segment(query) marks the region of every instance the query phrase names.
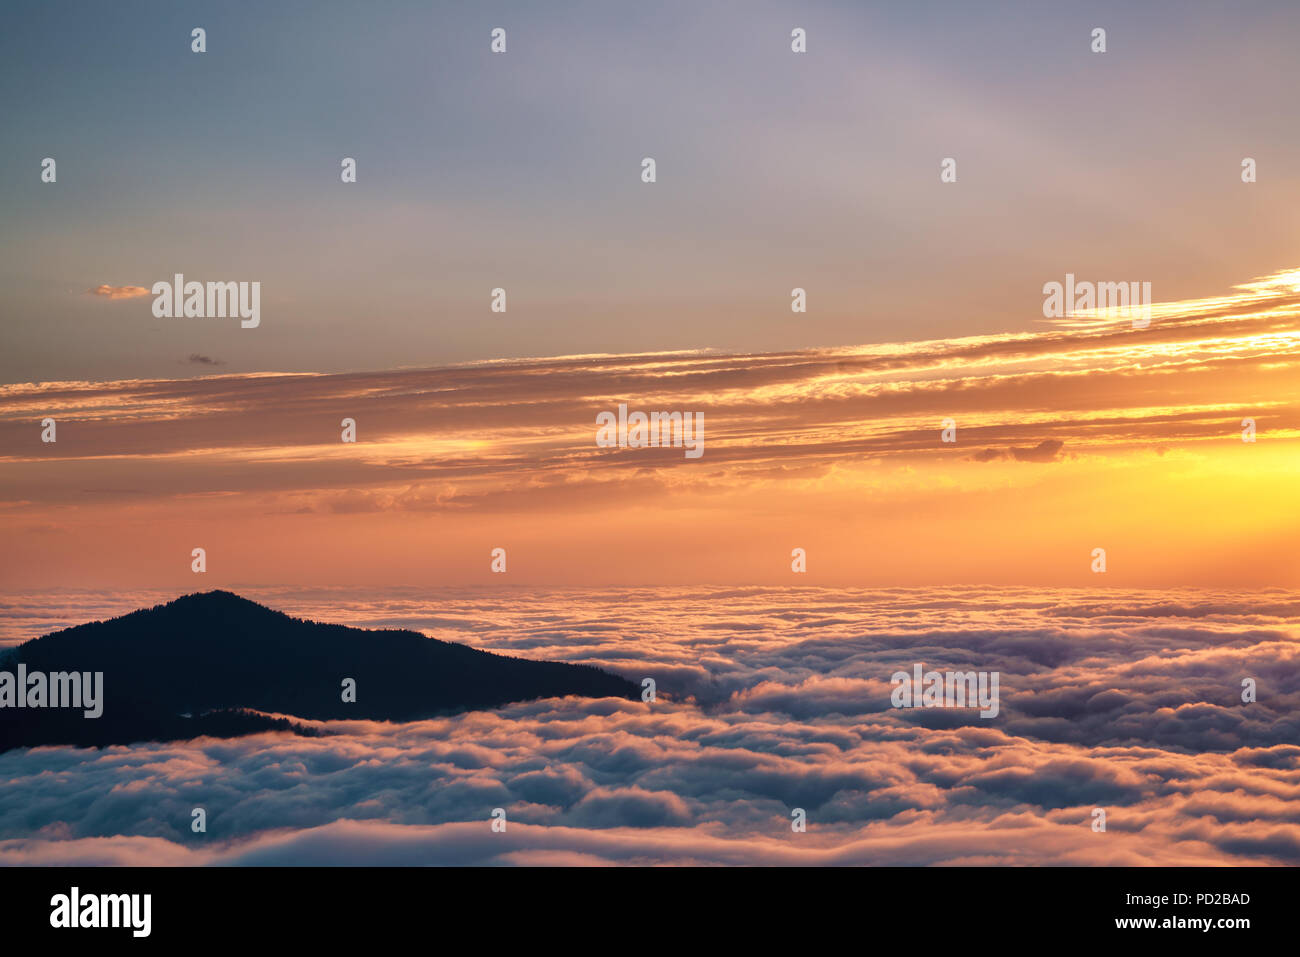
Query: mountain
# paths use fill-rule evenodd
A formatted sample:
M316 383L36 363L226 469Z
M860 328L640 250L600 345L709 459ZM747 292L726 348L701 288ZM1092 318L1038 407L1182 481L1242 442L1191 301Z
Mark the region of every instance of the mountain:
M565 696L639 698L636 684L590 666L513 658L430 638L409 630L366 630L293 618L224 590L191 595L107 621L84 624L28 641L0 658L0 670L15 674L21 662L28 673L103 672L103 714L87 719L80 708L0 708L0 749L56 743L96 746L142 740L170 740L206 734L227 737L278 727L303 733L316 733L301 725L257 712L271 712L311 719L374 719L399 721L544 697ZM357 684L354 704L342 701L342 682L350 677Z

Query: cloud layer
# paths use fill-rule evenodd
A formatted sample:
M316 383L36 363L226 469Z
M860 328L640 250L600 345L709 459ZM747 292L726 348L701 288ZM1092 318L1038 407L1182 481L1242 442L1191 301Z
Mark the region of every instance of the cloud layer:
M402 724L327 723L319 739L277 733L230 741L135 745L99 751L52 747L0 755L0 859L6 862L265 863L1126 863L1293 863L1300 860L1299 595L1279 591L1236 596L1186 592L1051 595L1026 589L867 590L701 589L676 593L442 593L436 602L409 592L362 604L320 592L278 596L286 609L365 624L401 623L482 647L602 665L634 678L655 677L662 696L656 703L551 699L457 717ZM971 711L891 709L889 675L918 661L933 669L1000 670L1001 715L989 721ZM499 806L509 815L507 834L491 833L488 816ZM188 830L195 806L208 812L207 834ZM794 807L808 812L807 834L789 830ZM1245 676L1257 682L1258 701L1240 701ZM1095 807L1107 811L1106 833L1090 830Z

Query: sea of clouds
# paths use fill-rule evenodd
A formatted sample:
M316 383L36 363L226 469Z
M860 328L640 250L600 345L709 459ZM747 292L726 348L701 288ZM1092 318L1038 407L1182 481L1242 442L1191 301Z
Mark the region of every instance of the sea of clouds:
M550 699L411 723L317 722L319 738L281 733L102 749L38 748L0 753L0 863L249 864L571 864L603 863L800 864L1271 864L1300 862L1300 593L1280 591L1047 592L1017 588L860 589L698 588L619 590L399 589L359 602L331 589L234 589L288 613L361 626L402 627L504 653L595 664L637 680L655 678L658 701ZM1001 709L992 720L973 710L891 708L889 676L918 662L930 669L1000 671ZM0 602L6 642L167 600L174 595L65 593L7 596ZM507 832L493 833L489 815L498 806L508 813ZM1242 678L1256 680L1258 701L1241 702ZM793 808L807 811L807 833L791 832ZM195 807L207 811L206 834L189 829ZM1106 832L1090 827L1097 807L1106 810Z

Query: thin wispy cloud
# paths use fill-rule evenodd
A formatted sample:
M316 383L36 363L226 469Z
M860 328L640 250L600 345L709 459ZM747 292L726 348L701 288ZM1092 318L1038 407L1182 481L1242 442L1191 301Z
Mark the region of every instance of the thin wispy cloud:
M365 546L377 552L417 530L466 542L524 534L595 538L598 528L620 528L627 542L705 509L680 535L698 551L736 534L771 537L761 548L790 552L788 526L833 548L842 575L871 560L853 547L841 515L932 563L929 571L889 569L914 579L981 581L998 562L1012 580L1041 573L1044 562L1027 551L990 553L980 511L994 507L1017 535L1058 557L1118 540L1138 551L1117 572L1174 578L1186 552L1172 543L1188 534L1180 509L1194 509L1225 542L1244 533L1259 541L1272 581L1292 581L1300 563L1284 554L1276 517L1266 518L1266 503L1283 494L1300 429L1300 295L1287 278L1249 283L1250 295L1202 304L1158 303L1148 328L1126 324L762 354L687 352L573 356L341 374L217 374L197 378L0 385L0 514L22 515L31 528L76 528L119 503L156 515L266 533L267 517L300 535L316 516L319 535L337 543L341 516L383 515L414 520ZM705 454L696 462L672 448L600 448L595 416L622 403L632 408L696 410L706 416ZM1060 521L1045 529L1027 508L1031 504L1097 517L1088 531ZM1161 506L1144 519L1162 530L1127 543L1153 482L1165 488ZM573 583L592 570L665 566L629 547L627 561L567 569ZM1204 554L1203 581L1250 574L1244 566L1216 561L1213 548ZM58 443L41 443L37 422L58 419ZM432 528L441 518L474 517L478 528ZM914 544L933 535L956 566ZM1233 493L1251 504L1211 509L1205 503ZM788 515L765 530L745 515ZM340 442L344 419L356 421L357 442ZM1112 489L1106 514L1097 513L1097 487ZM925 501L952 502L954 510L930 512ZM628 501L654 502L655 509L627 510ZM1259 441L1241 442L1248 419ZM942 441L946 422L955 425L955 442ZM200 352L189 362L216 366ZM511 516L534 516L525 529ZM896 522L912 514L910 532Z

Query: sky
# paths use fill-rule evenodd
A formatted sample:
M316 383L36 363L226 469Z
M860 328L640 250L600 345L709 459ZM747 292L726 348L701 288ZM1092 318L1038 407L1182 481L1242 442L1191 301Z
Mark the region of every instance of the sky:
M436 366L478 359L711 348L746 353L1032 330L1040 317L1042 283L1066 274L1149 281L1161 301L1219 295L1235 283L1300 265L1298 146L1291 78L1300 9L1290 2L1225 4L503 3L142 3L9 5L0 32L1 382L199 376L221 361L228 371L336 372ZM112 300L88 289L152 285L179 272L193 279L262 282L261 327L154 319L148 297ZM790 314L790 289L808 290L808 313ZM490 53L489 31L507 29L507 53ZM808 53L790 52L792 27L808 31ZM342 157L358 160L358 182L340 182ZM1090 52L1093 27L1108 29L1107 53ZM1240 161L1257 159L1258 182L1240 183ZM491 289L507 289L508 312L489 311ZM207 53L190 52L192 27L207 29ZM957 159L957 182L939 182L944 157ZM641 183L641 160L656 158L657 183ZM40 181L42 158L57 160L57 182Z
M8 586L193 587L192 549L206 549L205 588L252 582L494 584L490 550L506 548L509 583L560 585L797 581L812 584L1296 585L1296 306L1300 244L1294 99L1294 4L1004 5L884 4L242 5L126 4L11 7L0 32L0 283L0 576ZM1155 317L1147 329L1089 314L1064 323L1043 317L1044 283L1083 280L1151 283ZM260 282L260 322L154 316L152 285L179 272L191 280ZM704 414L706 451L599 448L594 423L617 407ZM341 182L340 158L357 159L358 182ZM794 26L808 30L808 53L790 52ZM507 52L490 52L490 30L507 29ZM191 52L190 29L207 29L207 52ZM808 312L791 312L792 288L807 290ZM1107 52L1090 51L1093 27L1107 29ZM343 418L357 421L358 442L340 442ZM57 181L41 182L42 158L57 159ZM641 182L644 156L657 159L657 181ZM1257 161L1257 182L1241 182L1242 158ZM44 418L57 419L57 443L41 442ZM957 181L940 182L943 158L956 159ZM505 313L489 308L495 287L507 290ZM805 549L807 572L792 572L793 549Z
M6 4L0 26L0 651L35 635L219 587L314 620L406 629L507 654L591 664L659 687L657 700L549 699L419 722L318 722L319 737L270 732L240 739L11 750L0 755L0 863L276 863L1275 864L1299 861L1296 641L1300 522L1300 134L1293 118L1300 5L1286 2L699 2L385 3L153 2ZM890 674L920 664L1001 674L1000 714L890 707ZM179 273L191 281L259 283L261 321L155 315L152 287ZM602 445L598 422L619 410L691 414L702 452ZM1150 284L1149 316L1045 315L1046 285L1079 281ZM493 807L510 808L508 836L484 826ZM210 810L210 833L189 830L191 808ZM808 831L790 831L791 808L808 811ZM807 53L791 52L792 29L807 30Z
M1153 304L1149 326L1134 329L1133 320L1080 316L1035 333L760 354L686 352L479 363L436 369L337 374L220 374L184 379L0 386L0 438L5 448L2 575L14 585L227 587L241 583L634 585L655 583L1188 585L1295 586L1300 579L1296 493L1300 272L1250 282L1216 300ZM703 417L702 455L689 459L686 448L600 448L597 420L622 404L634 410L692 410ZM57 442L41 442L45 417L55 420ZM191 569L196 546L206 550L205 572ZM496 548L506 549L504 575L490 561ZM345 419L355 423L357 442L343 442ZM794 572L795 549L804 549L806 572Z

